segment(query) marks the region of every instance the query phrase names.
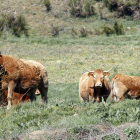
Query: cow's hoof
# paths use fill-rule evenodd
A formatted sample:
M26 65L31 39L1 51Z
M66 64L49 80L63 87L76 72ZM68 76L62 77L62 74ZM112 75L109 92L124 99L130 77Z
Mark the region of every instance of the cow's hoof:
M10 109L11 107L11 105L9 105L8 104L7 109Z

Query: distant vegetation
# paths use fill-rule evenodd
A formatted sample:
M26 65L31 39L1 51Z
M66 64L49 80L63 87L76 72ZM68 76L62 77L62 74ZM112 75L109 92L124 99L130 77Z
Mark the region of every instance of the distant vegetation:
M78 17L81 17L82 18L90 16L95 15L95 9L93 3L94 5L93 1L89 0L85 1L86 0L79 0L81 1L77 0L69 0L69 4L70 10L71 15Z
M46 7L46 11L49 12L52 8L50 1L51 0L44 0L44 4Z
M123 0L125 1L121 0L103 0L104 3L107 8L108 6L108 9L112 12L116 11L117 12L117 16L121 17L130 16L131 16L135 19L139 19L140 17L140 1L138 0Z
M29 36L28 32L27 23L25 17L21 15L17 16L13 14L3 14L2 16L1 14L0 23L0 34L1 36L4 31L10 31L11 29L12 34L18 37L20 37L22 33L23 34L26 36Z

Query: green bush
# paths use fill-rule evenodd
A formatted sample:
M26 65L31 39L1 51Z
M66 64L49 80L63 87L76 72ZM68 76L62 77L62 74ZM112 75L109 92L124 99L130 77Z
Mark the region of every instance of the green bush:
M114 29L110 26L106 25L103 27L103 33L104 33L108 36L115 33Z
M140 3L139 5L140 1L139 0L133 1L135 0L129 0L125 1L119 0L103 0L104 5L112 12L115 11L117 11L117 15L120 16L124 16L122 17L129 16L133 16L131 17L135 18L135 14L136 13L139 15L136 15L138 17L140 17Z
M12 30L12 32L15 36L20 37L22 33L23 34L26 36L29 36L28 31L27 24L26 20L24 16L20 15L16 17L13 15L2 15L1 19L0 20L0 34L1 36L4 29L7 30Z
M23 34L25 34L23 35L28 36L28 32L27 25L25 18L25 16L24 18L21 14L20 17L19 15L13 23L12 27L12 31L15 36L20 37L22 33Z
M87 1L85 7L84 7L86 15L88 16L95 15L95 9L93 5L92 5L90 1Z
M2 35L5 25L5 20L6 19L2 18L0 20L0 37Z
M109 25L107 25L103 26L103 33L104 33L108 36L112 34L114 34L119 35L124 34L124 30L123 25L119 23L116 21L115 21L113 26Z
M118 0L108 0L108 1L107 5L109 10L112 11L116 11L117 10L119 5Z
M114 26L113 26L116 34L119 35L124 34L124 32L123 25L118 23L119 22L115 21Z
M70 0L68 6L69 4L70 10L71 15L78 17L87 17L93 15L95 15L95 9L93 5L93 2L89 0L88 1L76 0Z
M44 4L46 7L46 11L48 12L52 9L51 5L50 0L44 0Z
M16 19L14 15L11 14L7 15L7 19L6 17L7 22L7 26L8 28L12 28L14 25Z
M55 27L52 23L51 25L51 32L52 36L56 36L59 35L59 27Z
M80 35L81 33L80 37L86 37L87 35L87 29L84 27L80 29Z

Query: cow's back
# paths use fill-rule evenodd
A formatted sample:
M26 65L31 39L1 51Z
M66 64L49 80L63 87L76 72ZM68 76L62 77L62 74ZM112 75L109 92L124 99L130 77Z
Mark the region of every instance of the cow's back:
M40 63L35 61L29 60L20 59L18 62L19 67L20 71L20 78L21 83L20 83L22 88L33 87L38 87L38 84L41 83L42 79L44 82L45 83L47 83L47 72L45 67Z

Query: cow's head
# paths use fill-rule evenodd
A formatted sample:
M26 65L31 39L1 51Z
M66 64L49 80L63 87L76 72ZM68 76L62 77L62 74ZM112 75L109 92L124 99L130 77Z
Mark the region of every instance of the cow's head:
M97 88L101 88L103 85L104 81L104 77L107 76L107 77L111 74L109 72L112 68L111 69L107 71L103 71L102 69L97 69L93 71L89 71L88 69L89 74L88 72L88 76L93 76L94 82L94 86Z

